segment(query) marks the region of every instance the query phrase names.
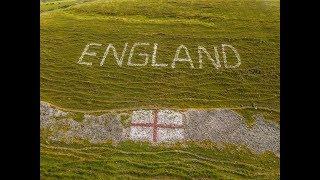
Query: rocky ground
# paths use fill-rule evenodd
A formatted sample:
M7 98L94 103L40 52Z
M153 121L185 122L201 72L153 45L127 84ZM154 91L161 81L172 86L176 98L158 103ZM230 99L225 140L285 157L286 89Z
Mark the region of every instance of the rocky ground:
M76 139L80 139L87 140L93 143L97 143L110 140L114 141L118 141L122 140L122 136L123 128L118 116L110 114L101 115L101 116L84 115L84 118L82 122L79 122L69 117L68 118L68 113L56 109L45 103L41 103L40 108L40 126L42 130L47 130L48 134L49 134L48 138L52 140L69 142Z
M216 109L211 111L201 110L188 110L184 112L175 112L172 116L182 117L183 121L183 139L194 141L209 140L218 143L229 143L243 145L258 153L265 151L273 151L279 158L280 154L280 127L276 124L267 121L261 116L256 116L256 124L252 127L247 126L243 117L231 110L225 109ZM130 137L130 127L125 128L121 123L119 114L112 113L96 116L85 114L82 121L78 121L71 117L69 112L64 112L44 102L41 102L40 107L40 123L42 136L46 135L49 140L58 141L70 142L77 139L88 140L89 142L96 143L107 141L117 142L128 139L135 139ZM159 131L159 140L162 136L161 135L162 131ZM160 122L162 115L160 110ZM137 116L136 115L133 111L133 116ZM162 112L168 111L167 109Z
M208 111L190 110L186 112L186 118L185 129L186 139L193 140L210 140L216 142L239 144L245 145L251 149L256 152L273 151L276 155L280 156L280 127L273 123L267 122L260 116L256 116L256 122L254 126L250 128L245 124L245 120L238 114L233 111L225 109L216 109L218 110Z

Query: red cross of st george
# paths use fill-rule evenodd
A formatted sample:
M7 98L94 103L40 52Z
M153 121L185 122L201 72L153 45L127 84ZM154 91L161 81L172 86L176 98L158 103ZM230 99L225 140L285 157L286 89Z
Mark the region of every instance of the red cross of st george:
M156 110L154 110L153 113L154 116L153 123L131 123L131 126L149 127L152 127L153 131L153 142L157 142L157 132L158 128L169 128L174 129L179 128L183 128L183 126L182 125L178 125L170 124L172 125L166 124L158 124L158 111Z

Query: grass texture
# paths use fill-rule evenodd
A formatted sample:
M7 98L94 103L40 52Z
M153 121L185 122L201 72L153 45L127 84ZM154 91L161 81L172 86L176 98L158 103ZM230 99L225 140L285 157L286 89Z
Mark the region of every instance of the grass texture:
M246 149L232 146L228 146L223 149L219 148L211 143L193 143L170 145L152 146L147 143L136 143L128 141L115 145L109 143L93 145L83 142L76 142L72 144L52 143L41 142L41 179L192 179L196 178L209 179L279 179L279 159L272 154L266 153L259 155L252 154Z
M41 13L41 99L65 109L77 111L100 111L118 109L134 109L143 107L170 108L235 108L248 114L256 112L264 113L275 121L279 121L280 72L279 47L279 1L268 1L246 0L240 1L226 0L117 0L75 1L74 0L46 2L49 3L74 3L66 8L55 7L53 11L45 11ZM209 60L205 58L203 69L199 69L197 45L204 46L213 56L213 46L217 46L222 61L221 44L231 44L238 50L242 63L238 69L215 69ZM130 49L134 42L146 42L152 44L148 47L138 49L133 58L136 64L144 60L136 54L144 51L152 55L153 43L158 43L157 61L170 64L164 68L155 68L150 65L139 67L131 67L126 65ZM111 54L107 56L104 66L100 66L100 61L109 42L113 44L120 55L124 44L128 43L129 49L125 55L123 67L119 67ZM187 47L196 69L190 69L189 63L177 63L175 70L170 67L177 48L181 43ZM103 44L98 48L93 47L89 50L97 53L96 57L85 56L85 61L92 62L92 66L81 65L77 63L86 45L91 42ZM228 56L230 62L236 57ZM41 2L42 8L46 4Z
M74 119L81 121L85 113L99 113L112 110L128 111L139 108L171 108L175 109L196 108L231 108L245 116L249 124L253 123L252 116L260 112L268 119L279 122L280 104L279 106L280 86L279 0L135 0L48 0L40 2L41 16L40 26L41 62L40 77L41 99L68 111L74 111ZM41 179L189 179L193 178L206 179L279 179L279 158L270 153L257 155L242 147L228 146L222 149L211 143L204 142L154 146L148 143L122 142L116 145L111 143L93 144L81 141L70 144L48 142L42 133L41 138ZM131 67L126 65L130 52L125 53L124 65L120 68L110 53L103 66L98 65L108 44L112 43L120 54L126 42L130 48L136 42L150 43L149 47L136 50L152 54L153 43L158 43L157 61L170 64L164 68L155 68L150 65L139 67ZM237 69L214 68L208 59L204 59L204 69L199 69L197 46L204 46L213 56L213 46L217 46L221 60L221 44L230 44L238 50L242 64ZM177 48L182 44L187 47L196 69L190 69L188 63L178 63L174 70L170 67ZM85 56L85 61L92 62L92 66L81 65L77 63L86 45L93 42L103 44L102 47L89 49L97 53L96 57ZM136 53L133 58L136 63L144 61ZM228 56L231 62L235 57Z

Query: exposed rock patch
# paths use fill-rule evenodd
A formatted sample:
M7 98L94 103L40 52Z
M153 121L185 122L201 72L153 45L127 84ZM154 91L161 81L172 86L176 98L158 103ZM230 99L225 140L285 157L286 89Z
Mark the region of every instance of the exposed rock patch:
M186 112L186 121L185 132L187 140L210 140L216 142L239 144L245 145L256 152L271 151L275 153L279 156L280 150L280 127L275 124L270 122L266 122L261 116L256 117L256 122L254 126L250 129L245 123L244 118L239 115L233 111L224 109L220 109L212 111L206 111L190 110Z
M109 114L98 116L84 115L84 118L82 122L78 122L71 118L67 118L67 113L62 113L58 110L42 102L40 108L41 112L40 119L40 128L49 130L50 134L49 139L58 141L62 141L69 142L75 139L80 139L87 140L93 143L97 143L106 141L110 140L118 142L122 140L122 134L123 128L119 117L115 115Z
M132 123L152 123L156 122L163 126L173 124L181 125L181 129L174 127L167 129L164 127L158 127L157 135L159 142L178 138L171 138L171 136L177 134L176 131L179 131L179 139L197 141L208 140L219 143L227 143L244 145L258 153L266 151L274 152L278 156L280 156L280 127L274 123L265 121L262 116L256 116L256 122L254 126L250 128L247 126L243 117L231 110L225 109L210 110L212 111L200 110L189 110L185 112L172 111L168 110L160 110L158 114L148 110L142 113L139 110L132 113ZM70 142L77 139L87 140L93 143L99 143L107 141L117 142L128 139L134 139L132 134L137 133L141 131L134 131L133 127L124 128L120 120L120 115L108 113L100 116L84 115L83 121L79 122L68 116L70 113L64 112L53 107L46 103L41 102L40 109L40 123L41 129L48 132L48 138L52 140L59 141ZM150 124L150 131L157 126ZM152 136L148 136L147 140L153 140ZM146 126L149 124L140 124ZM144 134L138 134L139 137ZM155 135L153 131L153 136ZM161 139L163 137L166 139Z

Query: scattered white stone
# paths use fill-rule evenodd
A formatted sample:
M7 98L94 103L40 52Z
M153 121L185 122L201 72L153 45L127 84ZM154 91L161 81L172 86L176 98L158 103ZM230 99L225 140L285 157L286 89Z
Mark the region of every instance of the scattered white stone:
M170 110L159 110L156 115L158 117L154 117L154 111L150 110L140 110L138 111L134 111L132 117L132 124L131 129L130 136L132 140L144 140L161 142L164 141L171 141L180 140L184 138L184 131L182 127L183 121L183 115L178 112Z
M132 140L137 140L148 141L152 141L153 137L153 129L150 127L143 127L133 126L132 128L131 126L130 136Z
M170 128L158 128L158 141L161 142L165 142L174 141L183 140L184 138L184 130L181 128L174 128L176 129Z
M133 44L130 50L129 55L127 62L127 66L133 66L137 67L146 66L149 64L150 55L151 57L151 66L154 67L160 68L169 66L167 64L157 63L157 54L158 44L156 43L153 44L153 52L147 51L142 52L134 49L138 46L149 46L152 44L142 42L138 42ZM241 65L241 61L240 56L236 48L231 45L227 44L222 44L222 55L223 61L225 68L237 68ZM188 48L182 44L178 47L177 47L175 55L170 68L176 68L176 63L189 63L191 69L198 68L194 66L193 61L197 59L191 59ZM198 46L198 53L199 69L203 69L203 52L215 67L217 70L221 67L218 50L216 46L214 46L215 61L210 54L206 49L206 48L202 46ZM108 45L99 65L103 66L107 56L112 49L113 55L115 59L118 66L121 67L124 61L124 57L128 48L129 43L125 43L120 57L117 52L117 51L113 44L108 44ZM82 59L86 56L96 57L98 53L92 50L89 50L90 46L97 46L101 48L102 44L96 43L88 43L85 47L77 63L83 65L92 66L92 62L85 62L87 61ZM237 64L229 64L227 61L227 54L226 47L233 51L237 59ZM144 59L144 63L134 63L134 53ZM185 52L180 53L181 49Z
M132 118L132 123L153 123L154 115L153 116L153 111L151 110L136 110L138 111L133 111Z
M48 139L56 141L72 142L73 140L80 139L88 140L92 143L99 143L111 140L116 142L128 139L140 141L149 141L166 142L186 140L196 140L200 141L205 140L209 140L216 142L228 143L245 145L253 151L258 153L266 151L273 151L279 158L280 154L280 128L277 124L264 120L263 116L255 116L256 122L253 127L249 128L246 124L243 117L233 111L225 109L218 109L210 111L200 110L189 110L183 114L177 111L169 110L159 110L155 117L154 110L137 110L132 113L132 126L124 129L120 121L120 115L108 114L99 116L89 115L85 114L82 122L78 122L71 118L66 116L68 113L57 109L47 103L40 102L40 129L47 130ZM157 124L154 123L157 118ZM156 132L153 131L156 127Z
M169 110L159 110L158 115L158 124L175 125L182 125L183 123L183 117L182 113L180 113L175 111Z

